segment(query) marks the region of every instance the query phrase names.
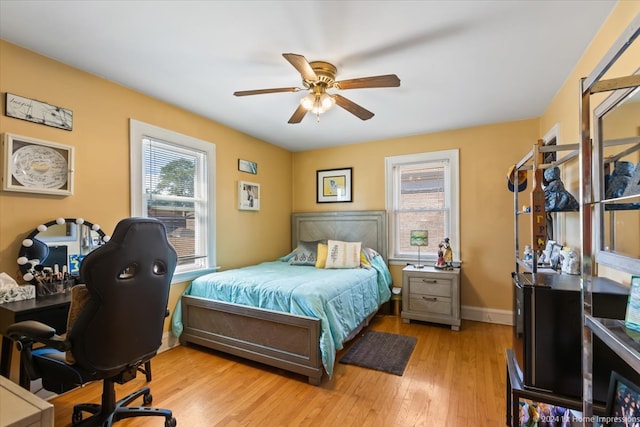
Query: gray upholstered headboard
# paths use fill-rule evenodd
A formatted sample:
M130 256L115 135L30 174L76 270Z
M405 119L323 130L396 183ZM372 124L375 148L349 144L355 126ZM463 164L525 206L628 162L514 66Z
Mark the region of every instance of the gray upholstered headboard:
M292 214L292 248L296 247L299 241L311 241L325 239L362 242L364 246L374 249L387 260L387 220L385 211L334 211L330 212L309 212Z

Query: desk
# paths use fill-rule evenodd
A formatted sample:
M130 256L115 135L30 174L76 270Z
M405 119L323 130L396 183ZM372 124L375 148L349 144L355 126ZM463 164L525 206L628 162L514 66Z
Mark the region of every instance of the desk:
M2 341L2 349L0 355L0 375L9 378L10 374L12 354L12 341L4 336L7 327L14 323L26 320L35 320L49 325L55 328L58 334L65 333L71 295L70 293L57 294L26 300L0 304L0 334L3 334ZM28 381L25 376L21 366L20 373L20 384L24 386L23 381Z

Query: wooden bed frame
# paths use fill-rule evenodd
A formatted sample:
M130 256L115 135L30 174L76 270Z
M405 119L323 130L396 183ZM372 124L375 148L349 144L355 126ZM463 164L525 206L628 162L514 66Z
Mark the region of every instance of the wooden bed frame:
M310 384L320 385L324 370L319 347L320 325L319 319L190 296L182 295L182 318L184 329L180 337L181 344L193 343L275 367L307 376ZM386 259L387 252L386 211L345 211L340 212L292 213L292 248L296 247L299 241L309 241L327 239L363 242L363 246L373 248ZM348 339L352 338L370 321L371 315Z

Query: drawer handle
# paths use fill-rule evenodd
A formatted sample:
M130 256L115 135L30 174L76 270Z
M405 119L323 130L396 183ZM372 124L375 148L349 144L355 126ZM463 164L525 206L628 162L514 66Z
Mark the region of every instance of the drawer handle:
M438 300L437 297L429 297L423 296L422 298L427 301L436 301Z
M421 280L425 283L431 283L435 284L439 282L435 279L427 280L428 279L423 279Z

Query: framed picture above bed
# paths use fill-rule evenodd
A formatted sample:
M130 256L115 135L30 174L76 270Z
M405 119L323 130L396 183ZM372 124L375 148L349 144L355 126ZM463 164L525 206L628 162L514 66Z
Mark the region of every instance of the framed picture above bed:
M352 168L344 168L340 169L317 170L317 203L352 202Z
M238 210L251 210L256 211L260 210L260 184L244 181L238 181Z

